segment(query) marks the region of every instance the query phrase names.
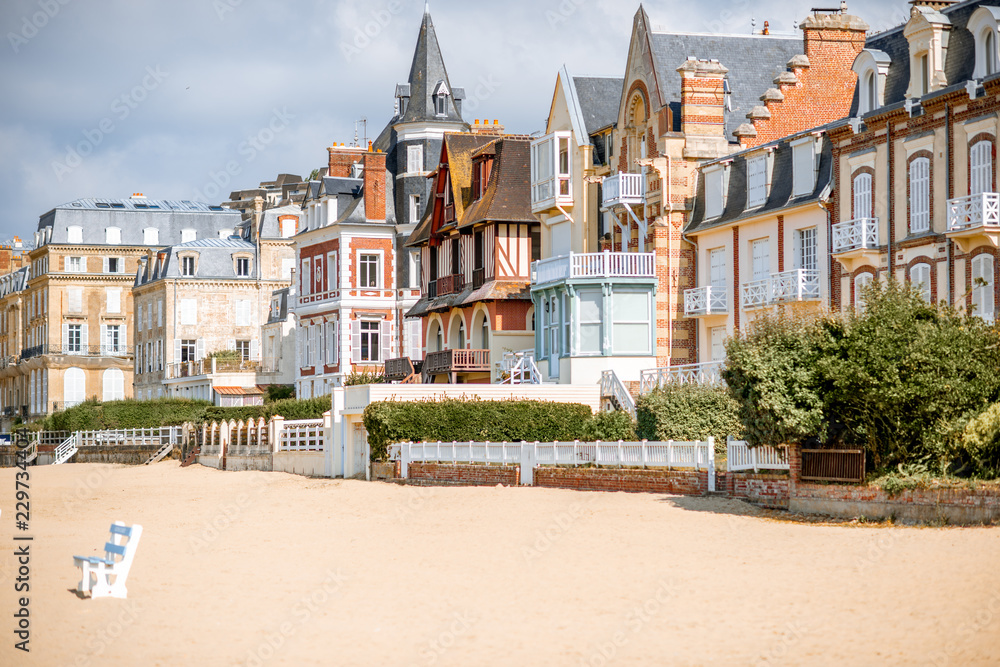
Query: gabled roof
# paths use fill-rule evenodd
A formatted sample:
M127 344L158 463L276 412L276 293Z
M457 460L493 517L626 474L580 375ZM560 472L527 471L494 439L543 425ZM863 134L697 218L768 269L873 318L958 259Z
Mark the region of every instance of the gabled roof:
M652 28L645 10L640 8L638 17L645 25L658 91L649 91L655 101L659 95L660 106L671 106L676 123L680 116L681 79L677 69L689 57L718 61L729 70L726 76L730 92L729 101L731 108L725 113L725 136L731 139L736 128L746 121L746 115L760 103L760 96L773 86L773 80L781 73L787 71L787 63L794 56L804 53L803 36L677 33L656 31ZM628 92L622 89L622 97Z
M457 228L462 229L480 222L493 221L516 222L538 222L531 210L530 193L530 142L524 139L508 137L501 137L479 149L477 153L485 155L494 154L494 161L487 186L482 197L470 203L461 217L456 212Z

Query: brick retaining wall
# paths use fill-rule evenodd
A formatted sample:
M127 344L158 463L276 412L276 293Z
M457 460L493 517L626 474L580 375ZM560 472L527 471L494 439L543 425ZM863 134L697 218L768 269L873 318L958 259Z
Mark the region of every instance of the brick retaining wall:
M544 487L587 490L638 492L653 492L686 495L702 495L707 492L708 482L708 471L680 471L676 470L584 468L539 467L534 470L534 486Z
M508 465L486 465L419 463L411 463L408 467L408 479L417 480L431 480L454 484L477 485L518 485L520 466Z
M725 476L725 483L720 485L716 488L724 489L728 495L734 498L739 498L766 508L787 509L789 505L789 476L785 475L769 473L757 473L727 472Z
M995 484L978 484L973 488L933 488L909 489L892 496L876 486L808 483L798 481L795 495L789 501L789 509L798 512L817 513L846 518L861 516L876 518L889 518L925 522L944 522L956 524L988 523L1000 520L1000 488Z

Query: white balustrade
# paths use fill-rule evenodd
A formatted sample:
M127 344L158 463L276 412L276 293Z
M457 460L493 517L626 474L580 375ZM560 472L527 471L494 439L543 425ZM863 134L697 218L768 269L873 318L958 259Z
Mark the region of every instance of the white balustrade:
M617 252L605 251L596 253L571 253L537 261L533 265L533 283L537 285L577 278L630 278L634 277L655 278L655 253Z
M615 175L605 177L602 184L603 205L606 207L621 203L626 204L643 204L645 200L645 175L619 172Z
M832 230L833 237L832 242L833 253L862 249L876 249L879 245L879 231L878 218L870 217L855 219L833 225Z
M995 227L1000 226L1000 194L994 193L981 193L948 200L948 232L962 231L979 227Z
M281 431L279 451L324 451L324 419L308 419L306 420L295 420L285 421Z
M797 269L776 274L771 277L771 297L773 302L803 301L819 299L821 295L820 280L820 272L816 270Z
M743 308L748 309L762 307L768 304L770 300L770 278L765 278L744 283L741 288L741 301Z
M761 469L776 470L789 470L787 447L783 447L779 449L764 445L750 447L746 441L739 441L728 438L727 443L727 470L734 471L752 470L756 472Z
M691 384L706 385L717 385L723 383L721 373L724 361L708 362L644 370L640 373L640 394L643 395L655 389L673 385Z
M685 290L684 294L685 312L686 316L721 314L728 313L728 301L725 287L711 286L704 286Z

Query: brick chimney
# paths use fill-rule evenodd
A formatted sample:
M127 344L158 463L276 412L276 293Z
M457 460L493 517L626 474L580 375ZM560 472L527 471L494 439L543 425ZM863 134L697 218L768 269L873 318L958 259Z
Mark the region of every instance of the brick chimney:
M839 72L850 72L854 60L864 47L866 34L870 26L859 17L844 13L822 13L815 11L800 23L800 27L803 31L805 55L808 59L808 65L814 74L818 68Z
M684 156L692 158L714 158L728 153L728 141L725 135L725 76L729 70L717 60L701 60L690 57L677 69L681 77L681 131L685 136Z
M488 119L483 119L481 124L479 119L475 119L474 123L470 127L471 133L475 134L493 136L502 136L504 132L504 126L500 124L498 120L494 119L491 125Z
M327 176L337 178L351 178L352 164L361 162L366 152L363 147L355 146L345 146L342 142L339 146L335 144L328 148L329 157L328 170Z
M373 222L384 222L386 217L386 154L379 151L372 152L369 142L369 151L363 154L362 158L364 183L363 190L365 201L366 220Z

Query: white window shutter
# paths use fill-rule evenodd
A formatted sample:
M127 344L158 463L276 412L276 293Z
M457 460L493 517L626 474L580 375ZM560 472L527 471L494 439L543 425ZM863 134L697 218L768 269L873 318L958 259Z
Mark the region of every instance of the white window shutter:
M227 340L227 350L231 351L235 351L236 349L236 340L231 338Z
M304 367L303 358L303 343L304 329L301 327L296 327L295 332L296 360L297 364L300 369Z
M107 273L109 272L109 258L104 256L103 261L103 268L102 272L106 274Z
M421 319L411 319L408 323L409 334L408 355L411 360L418 360L422 358L421 323Z
M181 340L174 338L173 341L173 363L179 363L181 360Z
M195 358L199 361L205 358L205 342L203 338L198 338L196 341L196 349Z
M157 326L163 326L163 301L162 299L157 302Z
M356 320L351 322L351 341L352 363L357 364L361 363L361 338L360 321Z
M87 322L83 322L81 325L81 350L83 354L88 354L88 349L89 327Z
M260 347L259 340L253 337L250 342L250 360L255 361L260 361Z
M796 230L793 234L793 269L799 269L803 268L802 263L802 237L801 230Z
M122 324L119 328L120 333L119 336L119 352L125 352L127 348L128 343L127 330L127 324Z
M384 363L387 359L392 358L391 331L391 323L387 321L382 321L380 324L380 333L381 355L378 361Z
M339 343L340 345L339 335L340 325L339 320L332 322L331 347L331 365L339 364Z
M69 352L69 324L63 324L62 327L63 352L64 354Z
M141 306L136 306L136 313L137 331L143 331L143 312Z
M100 343L101 355L107 355L109 352L109 341L108 330L107 325L101 324L100 327Z

